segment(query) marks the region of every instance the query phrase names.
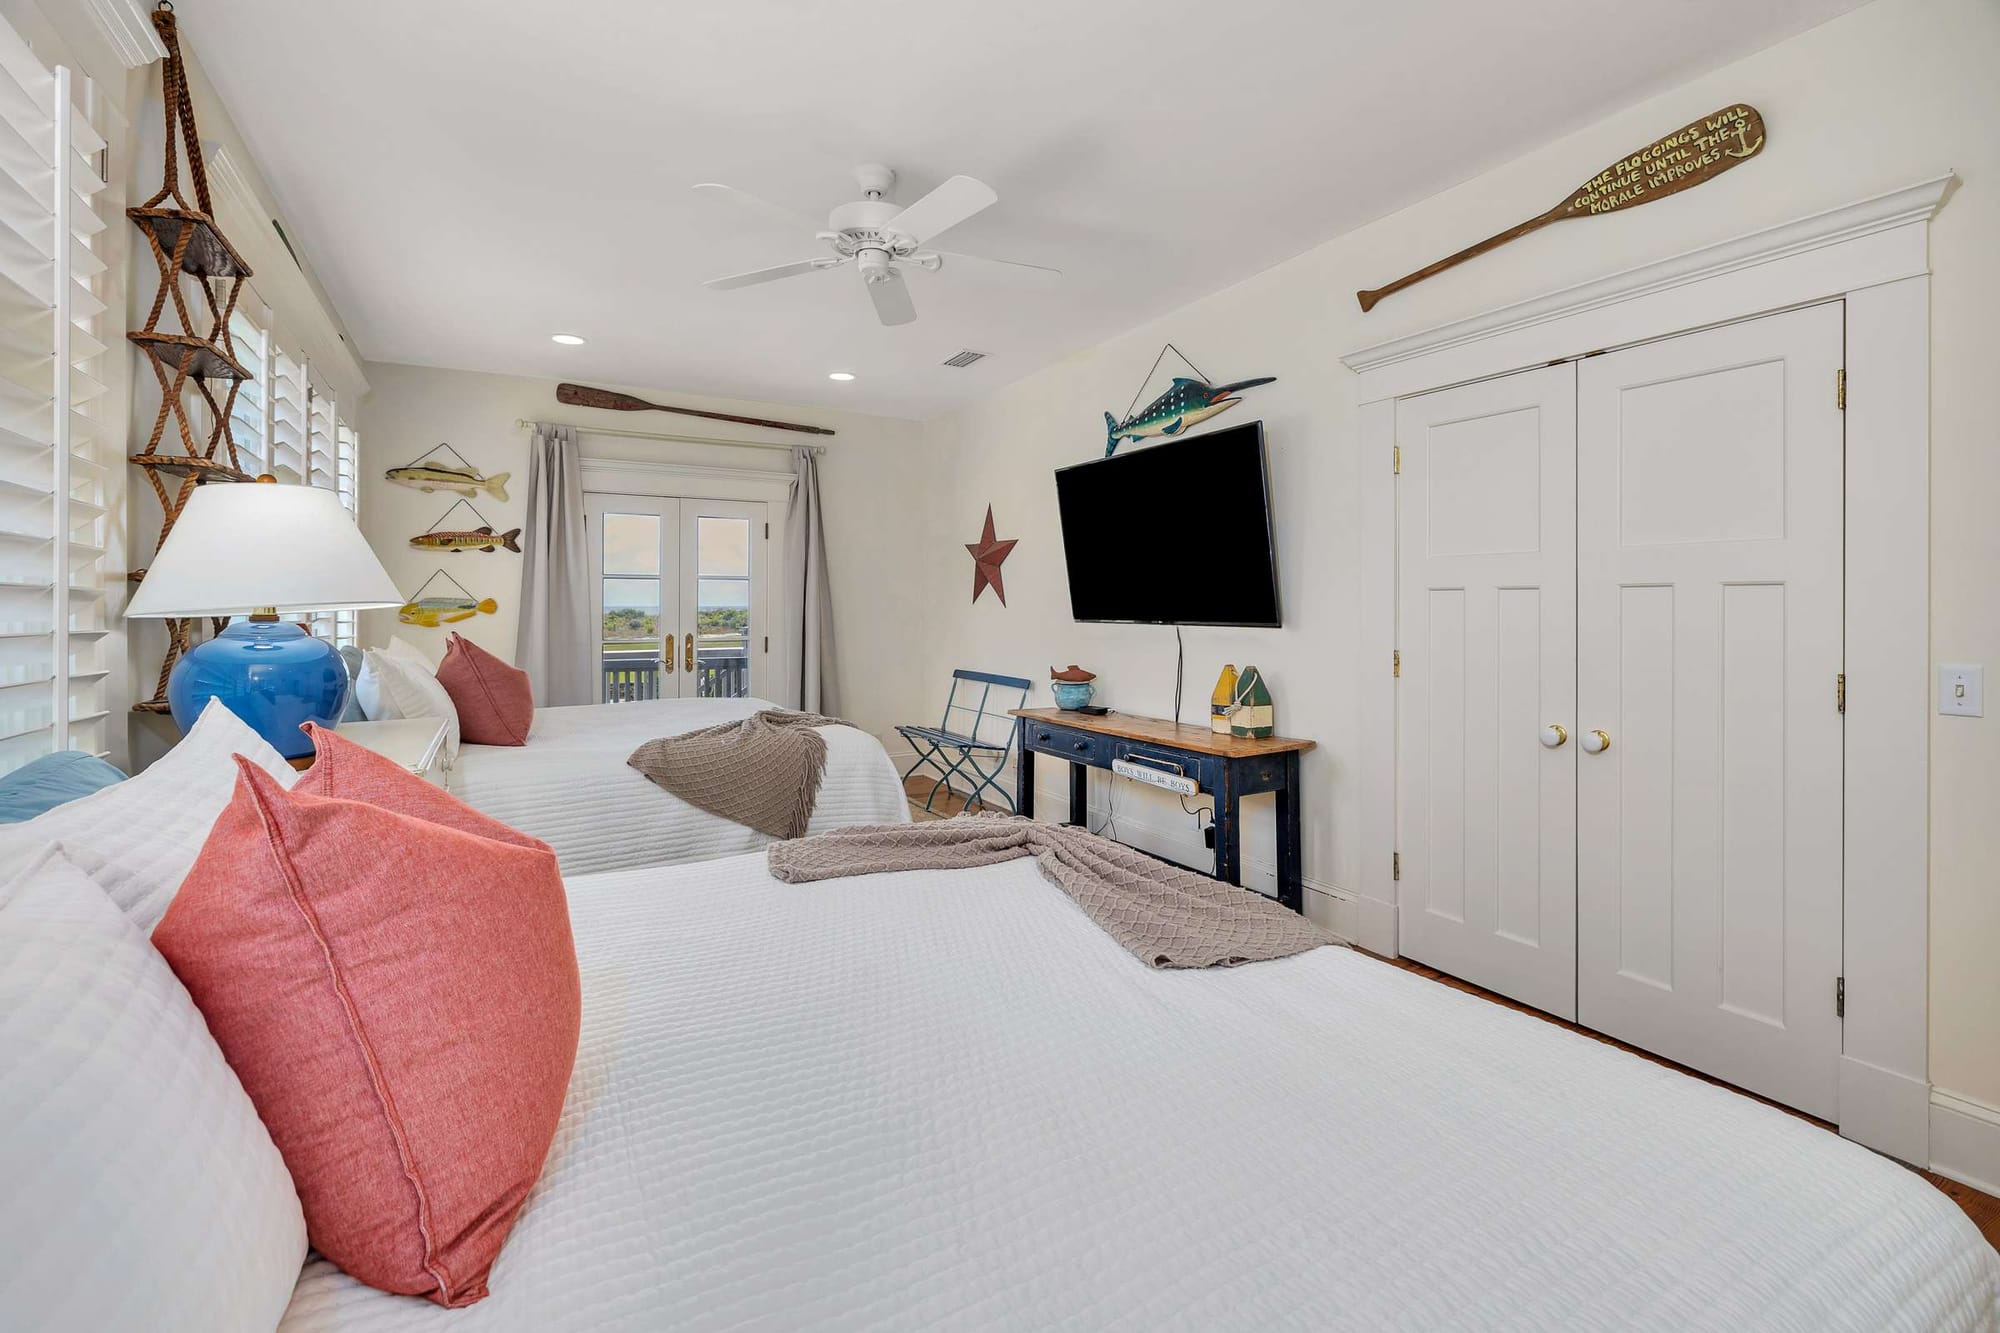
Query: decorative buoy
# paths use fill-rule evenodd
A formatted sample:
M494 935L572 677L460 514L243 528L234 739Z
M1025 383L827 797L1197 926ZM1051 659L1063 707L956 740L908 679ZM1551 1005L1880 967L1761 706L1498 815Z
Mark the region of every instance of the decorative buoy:
M1230 734L1242 738L1267 738L1274 734L1274 709L1271 695L1258 669L1252 665L1246 665L1239 679L1234 694L1235 706L1230 722Z
M1211 696L1210 730L1215 734L1228 735L1231 731L1231 718L1235 705L1235 695L1238 683L1236 668L1233 664L1225 664L1218 678Z

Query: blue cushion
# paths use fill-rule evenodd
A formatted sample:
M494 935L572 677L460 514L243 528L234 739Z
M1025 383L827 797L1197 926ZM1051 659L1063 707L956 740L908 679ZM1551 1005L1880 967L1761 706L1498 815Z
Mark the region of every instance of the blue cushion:
M124 780L127 775L108 763L88 753L72 750L45 755L0 779L0 823L24 822L53 808Z

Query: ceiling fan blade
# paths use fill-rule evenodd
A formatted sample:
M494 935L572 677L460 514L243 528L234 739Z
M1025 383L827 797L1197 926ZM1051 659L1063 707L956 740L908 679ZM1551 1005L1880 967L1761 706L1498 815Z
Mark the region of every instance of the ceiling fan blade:
M706 280L703 285L712 290L727 290L754 285L794 275L838 266L848 261L843 259L817 258Z
M1051 267L958 252L944 251L935 252L951 259L972 261L976 263L997 265L1032 271L1036 273L1058 277L1062 275L1062 271Z
M880 322L886 326L906 324L915 320L916 312L907 286L894 270L889 270L882 280L864 284L873 303Z
M903 210L885 224L885 228L912 237L921 243L955 226L998 201L997 193L983 183L968 176L959 175L951 178Z
M721 183L708 182L696 184L694 189L732 200L775 221L781 222L790 227L801 228L812 234L822 229L823 223L795 210L744 190Z

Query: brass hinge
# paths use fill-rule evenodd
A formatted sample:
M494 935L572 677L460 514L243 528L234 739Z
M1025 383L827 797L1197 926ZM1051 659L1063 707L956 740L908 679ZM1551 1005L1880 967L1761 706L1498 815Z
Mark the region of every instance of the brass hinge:
M1392 448L1392 473L1400 475L1400 455L1401 453L1399 445Z
M1836 978L1836 1016L1844 1019L1845 1001L1845 976Z
M1392 855L1392 880L1400 881L1400 853L1395 851Z
M1395 649L1392 653L1392 676L1400 678L1400 651Z
M1837 409L1844 411L1847 405L1846 384L1846 370L1842 368L1836 371L1836 397Z
M1837 711L1844 715L1846 708L1846 685L1844 673L1838 673L1836 679L1836 697Z

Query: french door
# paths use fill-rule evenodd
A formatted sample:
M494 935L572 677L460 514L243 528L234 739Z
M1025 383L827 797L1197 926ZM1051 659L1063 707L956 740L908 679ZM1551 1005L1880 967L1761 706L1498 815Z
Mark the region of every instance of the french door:
M1843 429L1835 392L1845 337L1842 306L1832 303L1690 334L1400 402L1399 789L1401 950L1442 969L1822 1117L1836 1117L1842 914Z
M601 702L623 702L670 697L737 698L765 693L770 629L766 613L767 517L762 502L592 493L585 496L591 575L598 602L595 626Z

